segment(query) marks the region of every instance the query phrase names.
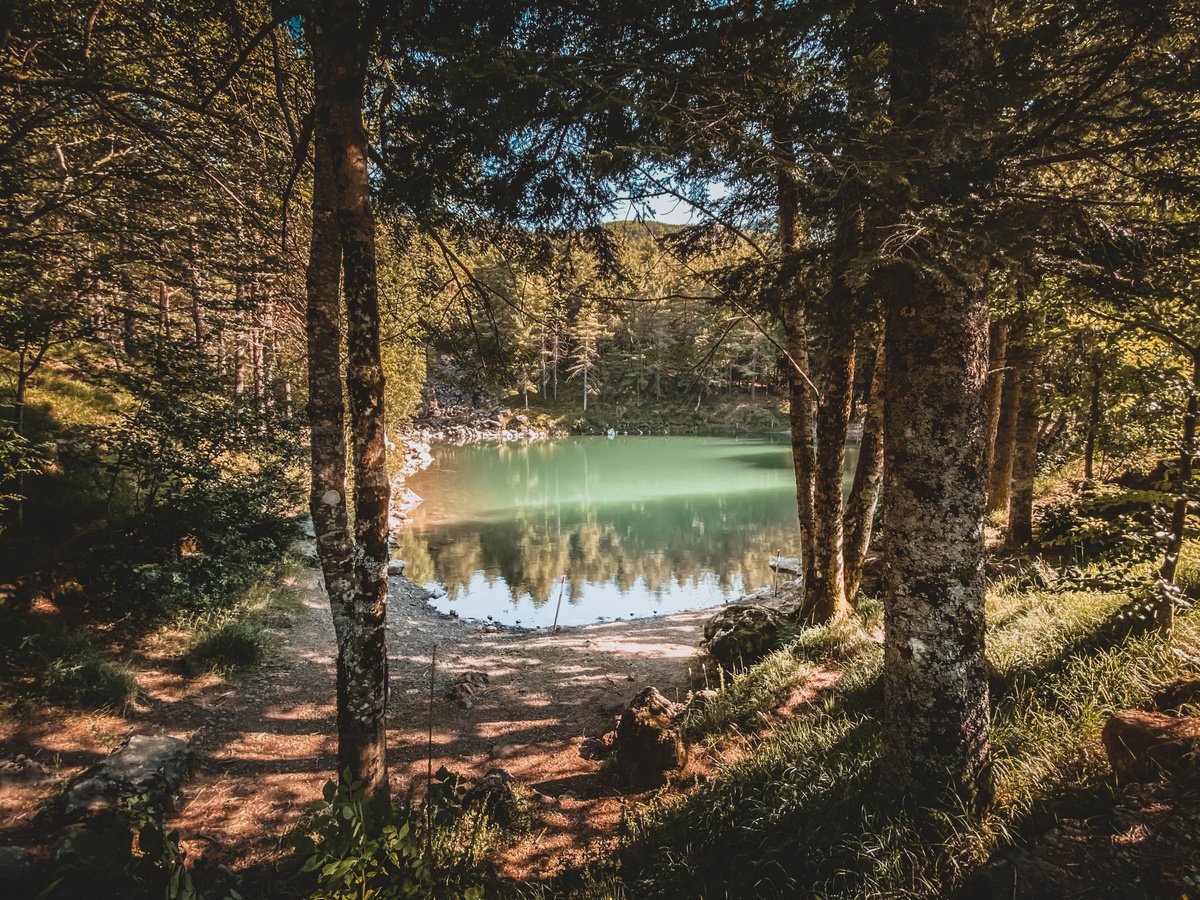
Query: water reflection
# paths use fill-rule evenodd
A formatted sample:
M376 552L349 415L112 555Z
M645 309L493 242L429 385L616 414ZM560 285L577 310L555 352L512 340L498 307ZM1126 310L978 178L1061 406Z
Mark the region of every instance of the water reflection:
M560 624L581 624L603 618L642 616L719 604L771 579L767 557L795 543L796 509L788 446L780 440L679 437L663 438L577 438L548 444L435 448L436 465L412 480L411 487L425 498L410 526L399 533L396 556L406 560L409 577L446 592L434 605L464 616L527 626L550 626L561 590Z

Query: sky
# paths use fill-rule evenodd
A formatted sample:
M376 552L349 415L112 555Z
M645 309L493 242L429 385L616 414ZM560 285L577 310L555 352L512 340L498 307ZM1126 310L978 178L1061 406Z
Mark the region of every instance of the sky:
M705 220L705 215L691 204L674 196L662 195L639 205L651 207L646 218L663 223L683 225L690 224L699 224ZM623 221L636 219L638 212L629 201L622 201L615 206L608 218L613 221ZM709 199L718 200L727 193L727 188L722 184L711 184L709 188Z

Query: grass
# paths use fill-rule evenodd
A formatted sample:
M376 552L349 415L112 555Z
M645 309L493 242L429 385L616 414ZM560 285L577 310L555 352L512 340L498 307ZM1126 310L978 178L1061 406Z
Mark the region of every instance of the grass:
M1200 654L1200 611L1183 611L1170 640L1151 631L1128 592L1021 587L1011 580L994 587L989 598L989 661L995 693L992 740L997 786L996 805L982 816L960 808L936 812L895 802L876 782L882 736L877 715L881 652L854 628L809 629L746 672L736 676L720 698L685 723L692 737L710 737L747 720L792 687L831 652L842 657L843 674L815 710L782 728L727 769L719 779L694 794L631 817L619 867L619 886L609 879L609 896L653 897L698 896L937 897L951 893L996 850L1047 827L1057 815L1096 806L1110 796L1109 769L1098 738L1104 721L1113 710L1146 706L1160 685L1195 670ZM1200 542L1192 542L1185 555L1187 579L1200 567ZM603 867L590 875L594 884L604 882Z
M107 658L98 650L84 630L45 616L25 614L7 606L0 606L0 690L11 709L28 710L47 702L90 709L122 709L138 697L138 684L131 670L124 664Z
M267 628L285 623L304 609L304 598L295 586L301 564L294 560L285 560L268 571L267 576L246 590L232 608L212 610L181 622L183 629L190 634L188 656L206 669L226 674L252 669L262 664L271 648L271 636Z

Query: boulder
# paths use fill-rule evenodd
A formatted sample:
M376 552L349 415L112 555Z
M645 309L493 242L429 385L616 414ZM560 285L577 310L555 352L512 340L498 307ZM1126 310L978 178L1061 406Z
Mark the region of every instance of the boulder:
M1102 740L1111 765L1116 776L1123 781L1155 781L1164 774L1183 775L1195 766L1200 748L1200 717L1177 717L1164 714L1135 711L1116 712L1105 724L1102 733Z
M488 686L490 679L486 672L478 671L467 671L455 676L448 691L449 695L461 708L468 709L472 706L472 699L476 693L480 692Z
M616 731L613 750L618 772L623 782L636 790L648 790L664 785L670 775L680 772L687 763L688 751L676 723L677 718L683 709L682 705L671 702L653 687L648 687L637 694L622 715Z
M387 572L388 576L392 577L403 576L406 566L406 562L403 560L393 559L388 562Z
M72 779L62 797L61 806L64 819L69 822L92 819L115 809L122 798L144 793L151 805L160 810L166 808L191 771L194 757L186 741L166 736L134 735L99 763Z
M768 560L768 565L771 570L781 574L797 577L803 577L803 568L801 560L796 557L773 556Z
M775 608L755 603L739 603L725 607L706 623L701 647L722 667L730 671L750 665L766 654L779 631L786 623L785 615Z

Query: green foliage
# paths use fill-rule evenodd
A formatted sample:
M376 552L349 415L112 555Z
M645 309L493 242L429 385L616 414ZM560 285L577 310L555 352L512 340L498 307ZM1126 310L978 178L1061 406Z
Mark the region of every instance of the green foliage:
M9 423L0 423L0 534L4 529L6 512L15 503L19 502L25 498L12 490L19 476L38 472L42 459L42 454L39 448L32 444L25 436L18 434Z
M184 862L184 856L178 845L178 832L166 832L162 824L162 811L154 808L145 794L122 799L117 815L70 833L54 864L50 882L38 896L48 898L128 898L132 900L204 900L205 895L199 890ZM241 900L241 894L230 890L222 900Z
M236 615L232 617L224 616L200 631L190 655L209 668L220 672L227 673L254 668L261 664L265 657L269 644L264 626L252 616Z
M19 610L12 604L0 605L0 680L7 698L24 706L39 702L59 703L93 709L122 709L137 698L139 688L135 679L128 667L103 657L83 630L45 617Z
M467 817L463 805L465 790L459 778L443 768L437 772L426 797L418 804L404 803L395 808L365 797L358 784L327 782L308 832L293 839L304 873L314 873L316 881L314 900L351 900L362 897L388 899L442 897L458 900L481 900L485 895L482 887L471 882L477 862L475 837L459 852L447 851L447 838L457 836ZM476 834L484 824L482 816L474 819Z
M421 405L422 393L426 372L425 355L420 346L412 341L403 339L393 339L382 342L381 351L382 364L385 378L385 409L389 425L408 422Z
M1100 484L1083 494L1046 506L1041 510L1039 536L1043 548L1058 548L1067 556L1083 561L1094 560L1137 560L1150 558L1161 550L1168 520L1164 510L1170 496L1159 491L1130 489L1108 484Z

